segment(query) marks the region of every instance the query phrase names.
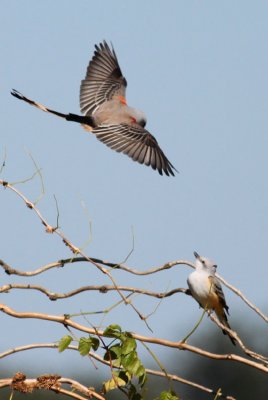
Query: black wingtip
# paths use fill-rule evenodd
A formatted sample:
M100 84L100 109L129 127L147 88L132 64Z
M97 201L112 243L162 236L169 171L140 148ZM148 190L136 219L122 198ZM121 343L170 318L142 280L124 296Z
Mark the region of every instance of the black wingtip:
M158 171L160 175L163 175L163 171L164 172L166 176L171 176L175 177L175 175L174 171L178 173L180 172L167 160L168 164L163 167L158 168ZM156 169L155 167L154 169Z

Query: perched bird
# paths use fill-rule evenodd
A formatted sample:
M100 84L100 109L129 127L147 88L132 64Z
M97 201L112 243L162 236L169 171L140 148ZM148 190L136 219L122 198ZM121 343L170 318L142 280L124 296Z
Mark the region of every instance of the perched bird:
M191 293L194 298L199 304L203 308L215 311L218 318L221 323L228 328L231 329L230 325L229 325L226 313L229 314L228 309L223 291L220 282L215 275L217 266L213 261L207 258L201 256L196 252L193 253L196 258L195 271L190 274L187 280L188 285ZM235 339L225 330L223 330L223 333L228 335L234 346L236 343Z
M169 161L159 146L157 140L144 128L146 124L146 118L143 112L128 106L125 97L127 82L122 73L113 47L109 47L105 40L98 45L95 45L95 50L94 55L88 66L85 79L81 81L80 90L80 109L83 116L72 114L64 114L50 109L45 106L27 98L17 91L13 89L11 93L15 97L28 103L44 111L66 119L66 120L80 123L85 129L92 132L102 142L112 149L127 155L135 161L150 166L155 170L157 169L159 173L174 176L175 167Z

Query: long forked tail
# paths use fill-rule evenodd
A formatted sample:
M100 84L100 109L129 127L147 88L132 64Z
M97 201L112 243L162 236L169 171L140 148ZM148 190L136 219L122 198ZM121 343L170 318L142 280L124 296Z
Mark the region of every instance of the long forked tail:
M18 99L22 100L35 107L41 110L55 115L62 118L66 119L67 121L71 121L80 123L87 126L87 127L92 128L94 127L94 122L92 118L88 116L82 116L75 114L70 113L68 114L64 114L50 109L45 106L30 99L26 97L16 90L14 88L11 92L11 96L12 95Z
M219 310L215 310L216 312L216 314L220 322L229 329L232 329L228 322L227 316L226 315L224 311L224 309L222 309L219 313ZM236 340L231 336L227 330L222 329L223 334L228 336L230 339L233 345L236 345Z

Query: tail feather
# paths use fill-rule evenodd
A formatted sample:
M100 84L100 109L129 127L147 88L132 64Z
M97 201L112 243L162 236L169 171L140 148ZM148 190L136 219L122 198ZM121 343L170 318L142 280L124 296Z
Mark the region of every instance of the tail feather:
M219 312L217 309L216 314L220 322L229 329L231 330L232 329L228 322L227 316L226 315L223 309ZM233 345L236 345L236 340L231 336L227 330L223 329L222 330L223 334L228 336L231 341Z
M65 119L68 121L77 122L84 125L94 128L95 126L93 118L89 116L81 116L76 114L68 113L70 114L65 114L55 111L51 109L26 97L16 90L14 88L11 92L11 96L12 95L18 99L22 100L35 107L45 112L47 112L57 116Z

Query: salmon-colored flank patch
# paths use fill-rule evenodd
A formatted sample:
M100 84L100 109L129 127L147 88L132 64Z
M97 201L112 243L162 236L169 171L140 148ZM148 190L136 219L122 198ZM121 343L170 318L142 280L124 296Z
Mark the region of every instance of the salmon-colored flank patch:
M218 310L222 309L222 307L219 302L219 298L216 293L212 292L214 293L210 293L208 301L207 308L212 309Z
M120 96L119 94L118 98L121 103L125 105L127 105L126 98L124 96Z

